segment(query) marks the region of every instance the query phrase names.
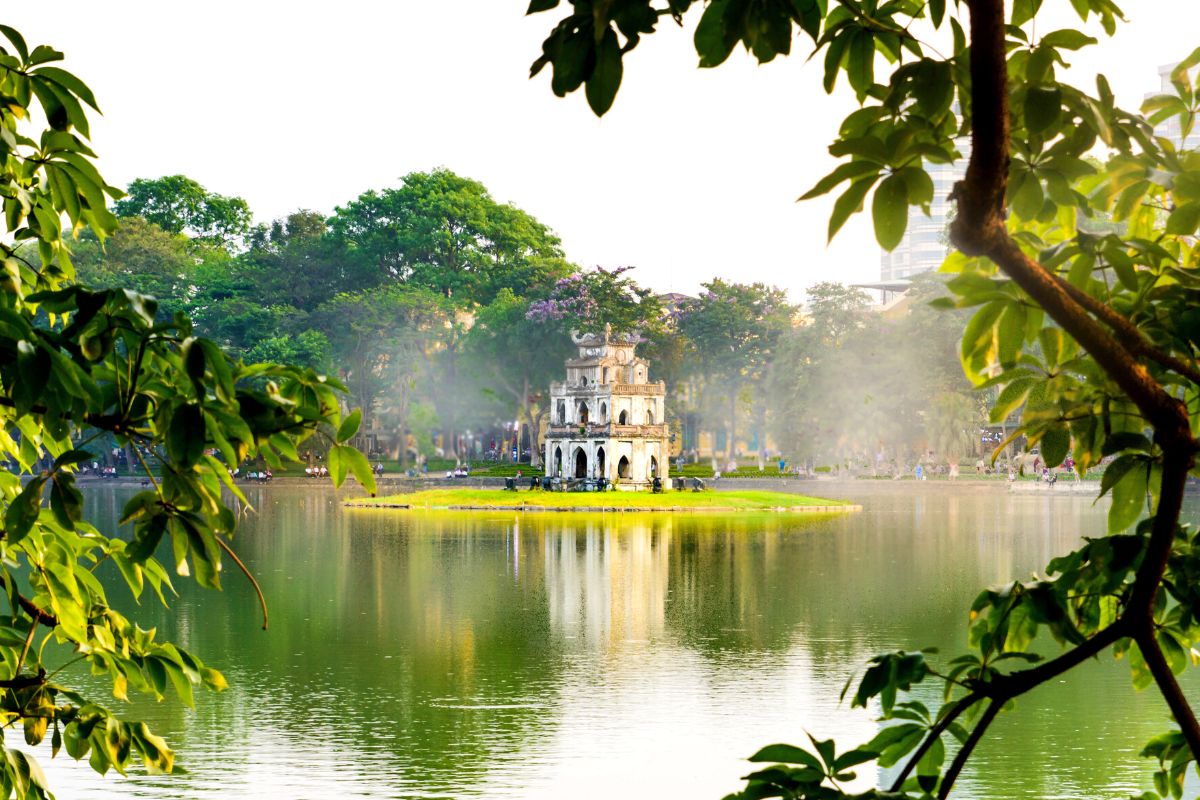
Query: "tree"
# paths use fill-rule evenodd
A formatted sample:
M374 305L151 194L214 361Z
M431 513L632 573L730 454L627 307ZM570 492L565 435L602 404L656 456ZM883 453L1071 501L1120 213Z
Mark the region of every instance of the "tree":
M297 211L282 220L275 221L268 232L258 231L251 237L251 248L240 258L239 271L249 285L249 293L262 305L287 305L304 312L310 312L336 295L359 292L383 284L384 278L364 256L348 247L343 239L329 235L325 219L312 211Z
M385 289L336 295L321 306L313 318L331 345L333 357L363 418L362 433L395 441L396 454L407 460L407 425L414 384L450 319L442 298L426 290L392 285ZM386 436L383 420L389 424L395 436Z
M1022 408L1020 433L1037 442L1048 465L1058 465L1070 453L1081 472L1110 456L1101 491L1113 495L1107 532L1048 566L1047 577L983 592L971 608L970 652L937 667L926 651L877 655L852 694L852 705L878 704L884 719L896 721L863 747L837 755L833 742L812 740L812 749L773 744L751 758L771 765L748 776L743 797L847 797L840 785L861 763L904 764L888 792L870 791L862 797L946 796L999 712L1020 696L1107 650L1128 658L1135 686L1157 685L1179 727L1152 740L1142 754L1158 762L1153 796L1179 795L1187 767L1200 757L1200 724L1176 680L1198 635L1200 538L1179 520L1184 487L1195 461L1200 394L1194 288L1198 283L1195 234L1200 223L1200 164L1195 153L1154 135L1153 124L1175 117L1185 138L1193 131L1197 109L1191 72L1200 62L1198 49L1171 72L1174 94L1147 99L1143 117L1118 108L1106 80L1099 76L1094 96L1058 79L1067 54L1097 41L1073 28L1032 36L1032 20L1044 4L1035 0L970 0L954 4L842 0L832 9L822 2L713 0L705 5L694 38L702 67L722 64L739 42L761 62L790 51L795 25L823 51L827 91L844 72L862 107L845 119L830 152L843 162L804 196L818 196L848 183L833 206L830 236L869 199L876 237L886 249L901 241L910 205L928 206L934 188L922 162L959 159L956 137L971 136L965 177L952 190L957 210L950 228L953 305L978 309L964 328L960 349L965 374L979 386L999 388L993 420ZM583 86L596 114L610 108L622 77L622 59L653 32L661 16L681 17L696 1L668 0L661 11L648 0L607 3L571 0L569 12L548 37L532 71L553 66L552 89L561 95ZM1094 16L1111 35L1121 15L1111 0L1070 0L1083 22ZM947 701L935 711L903 697L916 683L942 681ZM1107 213L1125 228L1096 234L1079 230L1078 217ZM1056 639L1063 651L1044 661L1029 645L1040 631ZM947 766L944 737L956 735L962 743ZM1102 170L1084 158L1098 145L1107 150ZM534 0L530 13L558 7L557 0ZM886 58L889 72L876 81L876 54ZM917 36L927 29L936 47Z
M353 249L373 262L382 275L471 304L487 304L503 286L520 295L550 276L564 276L568 271L557 237L530 215L512 206L497 203L482 184L442 168L428 173L416 172L404 176L401 188L367 192L345 206L337 208L331 222L333 231Z
M540 466L540 456L538 445L542 423L549 413L549 408L543 401L550 382L558 378L562 365L573 353L568 332L553 321L529 319L530 302L506 289L500 291L493 301L479 310L474 325L468 334L467 351L472 357L472 365L480 373L487 376L487 383L510 403L524 423L531 442L531 466Z
M350 469L367 488L374 483L365 457L341 443L354 434L358 416L341 417L337 383L301 368L234 362L211 341L196 336L185 316L160 324L153 299L126 288L91 289L74 283L71 248L63 233L89 227L102 242L118 228L106 202L122 194L105 182L94 165L85 106L97 111L97 102L83 81L56 65L64 56L45 44L31 49L16 30L0 25L5 42L0 49L0 163L5 232L0 245L4 290L0 295L0 458L16 467L0 473L4 510L0 574L7 604L0 643L0 713L6 730L20 725L30 746L50 736L53 744L102 773L111 768L124 772L136 758L151 772L173 772L175 759L167 743L141 722L124 719L74 682L71 667L82 663L109 682L118 701L132 690L160 699L172 692L190 706L195 687L223 688L224 677L191 653L130 623L91 572L104 560L116 564L134 600L148 587L164 602L172 577L158 556L165 538L172 542L167 561L177 574L216 589L230 564L250 576L231 545L238 518L222 496L223 486L244 502L227 468L257 455L274 464L295 456L297 443L319 432L334 440L330 461L338 483ZM132 448L153 487L128 500L121 520L132 527L127 538L84 523L84 496L74 483L77 468L94 457L87 447L106 436ZM5 796L45 799L49 789L33 757L4 745L0 780ZM43 647L51 638L64 647Z
M114 205L114 212L121 217L140 217L171 233L182 233L207 243L227 247L236 243L249 231L252 215L247 203L243 198L224 196L207 190L197 182L183 175L174 175L153 179L136 179L129 185L126 196Z
M658 298L649 290L638 285L628 274L632 267L619 267L609 270L598 266L593 269L580 271L558 280L546 298L533 301L527 313L529 320L544 322L562 322L567 329L589 332L600 332L608 325L614 333L622 334L638 332L661 324L662 307Z
M124 219L117 230L102 243L91 231L84 232L73 250L77 281L82 285L104 288L127 287L160 300L160 317L169 321L175 312L185 310L198 264L196 256L189 250L187 238L181 234L169 232L139 217Z
M699 296L680 303L677 320L678 329L688 342L689 350L701 371L710 375L710 384L728 404L726 422L728 459L733 460L736 454L737 416L743 390L751 386L766 387L766 372L773 359L776 345L781 335L791 328L794 311L782 290L762 284L737 284L716 279L704 284ZM765 439L765 416L758 426L759 442Z
M944 392L933 397L926 412L925 424L930 446L937 454L952 464L965 455L972 455L978 442L981 419L977 403L971 396L956 392Z

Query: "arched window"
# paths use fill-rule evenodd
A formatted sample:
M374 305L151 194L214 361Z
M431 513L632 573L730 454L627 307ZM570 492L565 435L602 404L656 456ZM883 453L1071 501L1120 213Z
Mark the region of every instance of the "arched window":
M606 403L601 403L600 408L600 422L603 423L607 421L607 416L608 412Z
M561 425L566 425L566 406L565 401L559 399L556 409L556 424Z
M618 476L621 478L629 478L630 474L630 462L628 458L624 456L622 456L618 463Z
M656 457L652 456L650 458L650 477L653 478L658 476L658 462Z
M580 425L585 425L588 423L589 415L587 404L581 401L578 407L578 421Z
M561 447L556 447L554 457L554 466L552 475L562 476L562 451Z
M618 424L623 425L628 424L628 413L626 410L622 410L619 415Z
M587 456L586 451L582 448L577 448L575 452L573 477L577 479L583 479L588 477L587 470Z
M581 385L583 386L587 386L588 382L587 376L581 375L580 380Z
M651 425L655 424L653 407L647 410L647 424Z
M597 448L596 459L596 473L597 477L607 477L605 459L605 452L603 447Z

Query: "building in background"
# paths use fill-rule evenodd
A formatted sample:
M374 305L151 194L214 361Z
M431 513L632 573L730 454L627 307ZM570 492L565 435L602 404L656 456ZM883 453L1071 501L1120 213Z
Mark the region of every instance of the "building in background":
M1177 149L1183 149L1184 143L1181 130L1179 117L1173 116L1155 126L1155 135L1168 139L1174 143ZM1176 94L1170 80L1170 75L1179 62L1176 62L1158 67L1160 86L1158 94ZM1193 129L1188 138L1187 143L1188 147L1196 147L1198 140L1197 132ZM1153 96L1149 93L1147 97Z
M953 207L949 197L956 182L963 177L971 151L969 139L962 139L956 143L963 156L953 164L923 163L934 184L934 194L929 216L919 207L910 205L906 230L900 243L893 251L881 253L879 282L855 284L861 288L881 292L881 302L885 305L892 303L907 290L911 276L938 269L949 252L948 227Z

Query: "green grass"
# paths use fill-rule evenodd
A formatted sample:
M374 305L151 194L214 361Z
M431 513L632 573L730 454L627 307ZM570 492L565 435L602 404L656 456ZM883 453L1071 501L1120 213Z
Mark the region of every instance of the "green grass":
M439 489L375 498L355 499L348 504L361 507L407 505L417 508L478 507L497 508L514 508L525 507L582 509L631 508L652 510L656 508L708 509L765 510L811 506L852 506L844 501L824 499L793 494L763 491L726 491L718 492L668 491L661 494L646 492L611 492L603 493L581 492L506 491L499 489L465 489Z

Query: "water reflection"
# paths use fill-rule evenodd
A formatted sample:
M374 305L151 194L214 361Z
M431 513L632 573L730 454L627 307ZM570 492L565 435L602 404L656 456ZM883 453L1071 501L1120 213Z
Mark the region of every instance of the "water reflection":
M272 630L262 634L252 591L231 574L221 595L182 586L174 617L146 605L134 617L185 643L228 673L233 690L203 699L196 713L142 702L130 710L170 735L191 774L177 778L102 778L61 759L47 769L60 797L584 797L716 798L737 786L746 755L770 741L800 740L805 731L850 742L866 740L876 728L868 715L839 707L837 697L848 674L876 651L921 643L961 649L965 608L981 585L1026 576L1104 522L1086 498L969 494L872 492L861 514L831 517L496 514L343 512L331 492L275 488L252 495L259 512L248 519L237 545L272 601ZM1090 665L1086 682L1044 689L1001 723L963 783L963 797L1119 797L1145 785L1146 771L1129 756L1162 724L1163 712L1152 695L1132 695L1123 665ZM110 525L125 495L112 489L95 493L97 520Z

